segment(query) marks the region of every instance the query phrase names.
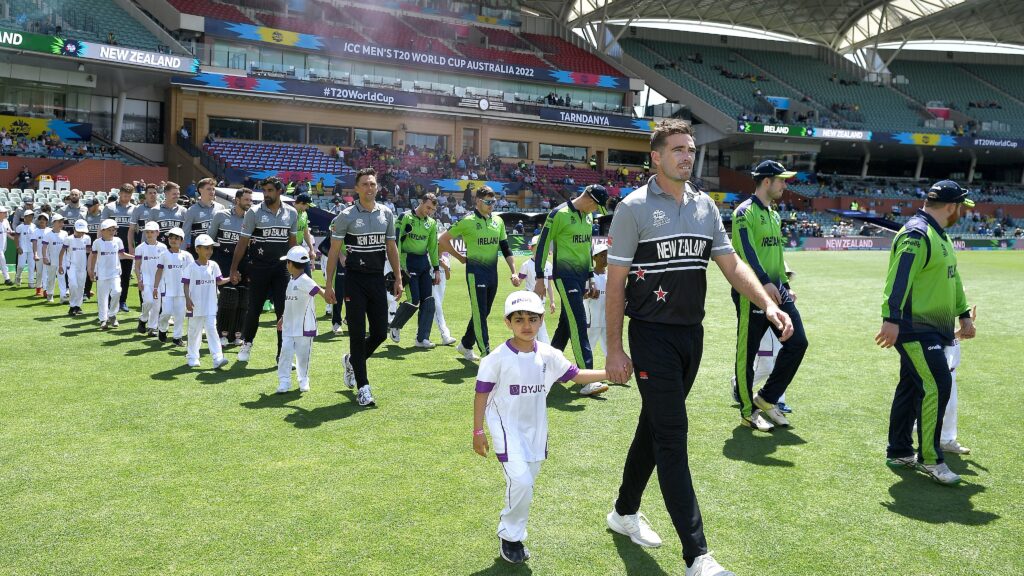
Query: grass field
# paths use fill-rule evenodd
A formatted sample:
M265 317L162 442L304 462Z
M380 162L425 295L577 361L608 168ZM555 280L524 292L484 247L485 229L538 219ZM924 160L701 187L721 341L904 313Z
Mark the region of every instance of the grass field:
M615 386L602 398L587 399L558 385L550 395L551 454L539 477L527 541L534 555L526 566L510 567L497 558L496 522L505 486L500 467L470 450L474 367L457 359L454 348L412 349L413 321L398 346L388 341L369 365L378 408L361 410L342 383L340 358L348 347L347 337L319 336L314 347L311 393L274 396L273 338L268 314L249 365L233 363L221 372L186 368L183 352L135 336L133 319L108 334L96 330L93 302L86 305L87 317L67 318L65 307L41 302L24 289L0 289L0 343L5 377L0 406L0 574L316 574L459 575L463 574L636 575L682 574L681 549L654 481L642 508L667 545L647 552L607 530L604 518L615 495L640 404L635 385ZM789 394L794 428L768 435L741 428L728 392L736 320L723 278L711 269L704 361L689 404L690 459L710 545L718 560L740 575L909 575L1024 574L1024 480L1014 395L1021 393L1024 253L960 253L960 268L971 302L979 305L978 338L964 344L960 375L960 438L975 454L948 461L966 482L950 489L911 472L893 472L883 464L887 419L898 368L897 353L875 348L886 253L789 253L811 349ZM444 307L452 330L460 335L469 315L462 270L456 269ZM491 320L493 345L506 337L497 312Z

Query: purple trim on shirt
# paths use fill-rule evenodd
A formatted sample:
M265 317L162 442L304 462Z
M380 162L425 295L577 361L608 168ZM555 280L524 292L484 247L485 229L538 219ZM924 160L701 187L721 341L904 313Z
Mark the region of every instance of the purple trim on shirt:
M508 348L516 354L521 353L517 348L512 345L512 339L508 339L505 344ZM533 352L536 353L537 351L537 344L536 339L533 343Z
M520 279L524 279L528 276L526 274L520 273L519 272L518 276Z
M577 376L579 372L579 368L573 364L557 381L560 382L568 382Z
M121 254L125 253L125 250L123 249L119 249L118 252L118 254Z
M476 383L476 393L488 393L492 391L496 384L496 383L477 380Z
M159 269L163 269L164 267L165 266L161 263L157 265L158 270Z
M765 351L759 350L757 354L757 356L764 357L771 357L774 355L772 351Z
M311 289L309 293L310 296L314 296L320 292L321 290L319 286L313 286L315 287Z
M219 277L216 277L216 280L218 283L225 279L221 276L217 276Z
M181 280L182 284L188 285L189 283L189 279L187 278L182 278Z
M313 330L304 330L303 332L303 336L308 337L314 337L318 334L317 333L315 329Z
M138 254L137 253L134 257L135 260L142 260L142 256ZM121 252L123 252L122 250Z
M508 457L507 453L496 453L496 456L499 462L508 462Z
M191 318L193 317L193 313L191 312L186 312L186 316L187 318Z

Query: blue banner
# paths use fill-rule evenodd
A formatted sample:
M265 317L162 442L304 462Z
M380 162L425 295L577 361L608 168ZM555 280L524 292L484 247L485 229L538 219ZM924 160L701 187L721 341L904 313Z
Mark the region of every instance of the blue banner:
M178 85L199 86L218 89L294 95L301 95L334 101L354 102L389 106L416 107L419 101L414 93L401 92L393 90L311 82L298 80L262 78L243 76L234 76L212 73L202 73L192 77L172 77L172 84Z

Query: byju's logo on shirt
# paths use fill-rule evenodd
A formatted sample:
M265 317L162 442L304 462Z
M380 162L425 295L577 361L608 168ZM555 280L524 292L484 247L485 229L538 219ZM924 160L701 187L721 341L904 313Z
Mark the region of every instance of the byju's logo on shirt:
M510 385L510 395L514 396L532 394L541 394L546 392L546 385L542 384L537 385Z

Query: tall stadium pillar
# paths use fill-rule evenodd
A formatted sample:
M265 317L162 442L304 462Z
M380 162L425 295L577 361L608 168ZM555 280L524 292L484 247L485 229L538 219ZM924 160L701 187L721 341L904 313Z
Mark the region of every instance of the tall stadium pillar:
M861 174L861 178L866 178L867 176L871 155L870 150L865 150L864 159L862 165Z
M915 170L915 180L920 180L922 172L924 160L924 155L921 149L917 148L918 159Z
M972 150L970 150L971 161L970 164L967 177L967 183L972 183L974 178L977 162L977 157L976 153Z
M126 92L122 91L118 95L116 111L113 119L112 134L111 138L115 144L121 144L122 132L126 101Z
M707 145L700 145L696 165L695 175L699 178L701 178L703 173L703 165L705 160Z

